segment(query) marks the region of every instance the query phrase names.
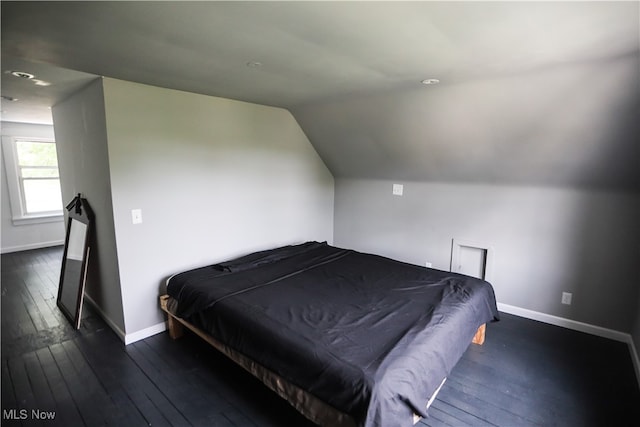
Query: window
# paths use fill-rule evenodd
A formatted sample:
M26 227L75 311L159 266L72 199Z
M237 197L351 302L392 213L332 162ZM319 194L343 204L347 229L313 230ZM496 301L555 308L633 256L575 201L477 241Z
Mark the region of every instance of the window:
M3 137L3 149L13 220L15 224L35 222L41 222L60 219L62 214L62 201L55 143L54 141L29 138Z

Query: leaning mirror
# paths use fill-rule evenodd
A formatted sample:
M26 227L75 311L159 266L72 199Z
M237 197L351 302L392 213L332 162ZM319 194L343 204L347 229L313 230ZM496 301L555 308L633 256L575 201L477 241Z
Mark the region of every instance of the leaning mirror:
M71 203L67 204L68 218L59 287L57 301L57 305L77 330L80 326L82 310L82 306L90 248L89 241L93 218L93 214L86 200L79 193Z

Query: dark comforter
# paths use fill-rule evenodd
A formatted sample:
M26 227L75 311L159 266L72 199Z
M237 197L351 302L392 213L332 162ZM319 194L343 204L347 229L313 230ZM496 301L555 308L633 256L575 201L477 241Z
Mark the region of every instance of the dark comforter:
M426 417L425 402L462 356L480 324L499 319L493 289L489 283L472 277L415 266L379 256L333 247L324 243L311 242L255 253L235 260L178 274L168 282L168 294L178 301L178 316L188 319L221 341L341 411L350 414L361 426L412 426L412 412Z

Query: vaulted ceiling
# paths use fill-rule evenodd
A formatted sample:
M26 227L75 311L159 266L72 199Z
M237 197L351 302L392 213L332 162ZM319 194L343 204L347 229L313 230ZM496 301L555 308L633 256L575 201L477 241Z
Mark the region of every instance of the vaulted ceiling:
M2 94L29 102L3 102L3 120L42 121L48 107L97 75L290 109L335 176L426 181L472 182L626 189L640 190L640 29L639 2L157 2L2 2ZM53 84L44 88L5 73L19 68ZM422 85L423 79L439 79L438 85Z

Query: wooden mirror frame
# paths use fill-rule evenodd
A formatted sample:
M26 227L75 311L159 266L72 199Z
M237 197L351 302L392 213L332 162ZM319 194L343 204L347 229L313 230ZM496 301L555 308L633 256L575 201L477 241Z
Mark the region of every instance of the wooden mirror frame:
M75 329L79 329L80 325L82 307L90 247L89 240L92 232L93 218L93 213L87 201L79 194L67 205L68 219L57 300L57 306L72 324Z

